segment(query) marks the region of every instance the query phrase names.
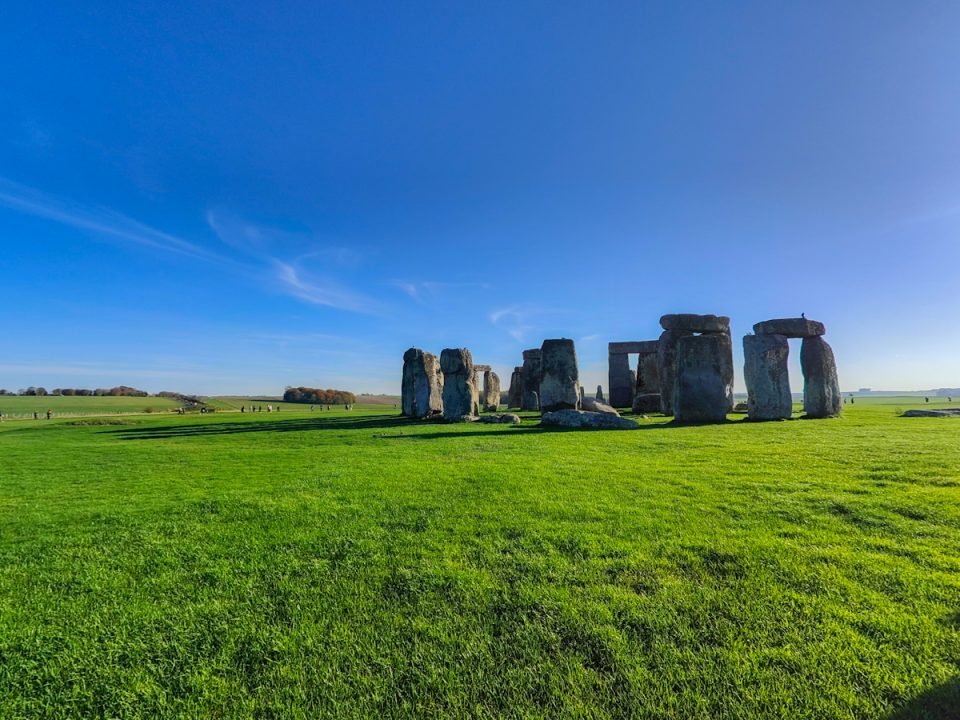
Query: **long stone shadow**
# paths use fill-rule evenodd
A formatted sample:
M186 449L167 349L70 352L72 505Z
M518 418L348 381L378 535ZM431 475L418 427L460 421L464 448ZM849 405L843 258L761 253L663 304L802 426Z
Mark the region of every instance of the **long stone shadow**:
M885 720L955 720L960 717L960 675L938 686L933 688L911 700L888 716Z
M413 422L406 418L396 415L376 415L353 418L347 417L323 418L301 418L285 420L197 423L164 427L133 427L100 431L125 440L145 440L184 437L196 437L235 434L272 432L296 432L334 430L378 429L414 426Z

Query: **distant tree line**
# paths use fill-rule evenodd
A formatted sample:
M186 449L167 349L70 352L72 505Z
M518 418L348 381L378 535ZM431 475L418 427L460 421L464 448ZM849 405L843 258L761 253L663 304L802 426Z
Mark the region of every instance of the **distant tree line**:
M148 397L148 392L131 387L122 385L111 388L84 389L76 388L56 388L49 391L43 387L30 387L18 390L16 393L0 388L0 395L41 396L109 396Z
M283 396L283 401L294 403L323 404L352 404L356 402L356 396L351 392L339 390L311 388L302 387L287 387Z

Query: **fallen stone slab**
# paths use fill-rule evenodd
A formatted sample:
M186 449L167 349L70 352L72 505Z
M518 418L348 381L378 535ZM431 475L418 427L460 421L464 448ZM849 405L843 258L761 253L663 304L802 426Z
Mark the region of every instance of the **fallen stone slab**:
M685 331L696 333L727 333L730 329L730 318L726 316L690 314L668 314L660 317L660 325L665 330Z
M825 334L825 325L821 322L808 319L802 318L792 318L772 319L756 323L753 327L755 335L781 335L788 338L801 338L821 336Z
M565 409L542 414L541 426L554 427L594 429L634 429L639 428L639 424L635 421L606 413L589 412L581 410Z
M608 404L595 398L585 397L581 401L581 409L591 412L597 412L615 415L619 416L618 411Z
M938 409L934 410L912 409L902 413L901 417L960 417L960 409Z
M521 423L521 419L518 415L510 413L503 413L505 414L489 415L483 415L476 420L481 423L496 424L506 424L517 425Z

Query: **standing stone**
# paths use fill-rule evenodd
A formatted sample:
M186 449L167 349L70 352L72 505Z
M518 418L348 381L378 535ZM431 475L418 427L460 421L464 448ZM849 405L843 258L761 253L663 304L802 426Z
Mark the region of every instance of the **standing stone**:
M532 390L524 390L523 403L522 410L530 410L539 411L540 407L539 396L537 392Z
M743 339L743 345L745 362L744 373L748 396L747 409L750 420L767 420L790 419L792 415L792 399L789 381L788 366L789 344L787 339L784 335L771 334L767 335L746 335Z
M841 413L842 403L834 355L831 346L819 336L803 338L801 345L801 368L804 379L804 411L807 418L816 418L834 417Z
M410 348L405 352L402 379L402 395L401 400L402 414L408 417L421 418L443 413L442 378L439 362L435 355L416 348Z
M534 399L539 397L539 391L541 371L541 348L523 350L522 380L521 409L526 410L539 410L539 401Z
M688 336L680 338L676 345L676 374L674 382L673 399L675 421L682 423L698 423L723 422L731 407L728 393L727 366L733 362L725 357L730 348L728 338L722 334L705 334L697 336Z
M637 371L636 394L641 394L660 393L660 387L657 352L643 353L639 355Z
M579 409L579 375L574 341L566 339L545 340L541 348L541 373L539 393L541 412L547 412L565 409Z
M441 368L444 375L443 396L443 416L449 420L459 420L466 416L478 415L479 409L478 391L474 379L474 372L472 356L467 348L462 349L444 349L441 354L440 361Z
M665 330L661 335L658 342L657 361L657 368L661 398L661 411L664 415L672 416L674 412L673 392L675 381L675 371L677 344L680 339L692 335L691 331L679 330Z
M715 334L719 339L721 350L720 354L721 366L721 372L724 383L727 400L727 413L732 412L735 403L734 396L734 369L732 336L729 329L725 332Z
M633 385L631 381L631 372L628 354L622 353L610 353L608 357L608 384L610 396L610 404L614 407L629 407L632 401L633 391Z
M520 408L522 404L522 397L523 391L521 367L515 367L511 375L510 385L508 393L508 408Z
M604 394L603 393L602 386L598 384L596 393L595 398L596 399L602 402L605 402Z
M500 401L500 383L498 375L491 370L484 371L483 384L484 410L488 412L498 412Z

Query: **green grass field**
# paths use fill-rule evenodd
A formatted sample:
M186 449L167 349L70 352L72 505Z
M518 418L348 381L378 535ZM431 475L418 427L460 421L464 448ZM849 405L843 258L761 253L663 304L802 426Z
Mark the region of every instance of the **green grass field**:
M960 419L897 418L894 410L926 406L920 397L858 401L838 420L673 428L657 416L626 432L541 431L530 414L521 426L415 424L395 417L393 409L177 416L165 415L5 422L0 428L0 718L183 717L295 717L957 718L960 714Z

